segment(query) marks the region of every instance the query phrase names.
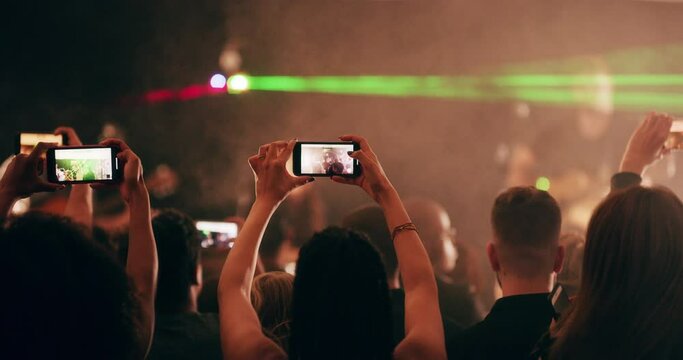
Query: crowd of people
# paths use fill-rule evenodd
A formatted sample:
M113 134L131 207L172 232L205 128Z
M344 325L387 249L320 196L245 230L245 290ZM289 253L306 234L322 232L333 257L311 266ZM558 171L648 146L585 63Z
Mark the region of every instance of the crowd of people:
M10 214L15 202L38 192L64 190L64 186L41 179L42 155L50 145L40 142L30 154L17 154L0 181L0 212L4 218L0 238L0 265L6 286L0 318L0 359L558 359L683 359L683 202L667 188L640 185L645 168L670 152L664 145L672 125L672 117L651 112L634 132L612 181L612 190L594 211L585 234L562 234L562 213L551 193L528 186L507 188L493 200L490 222L494 236L485 249L491 270L495 272L502 295L486 315L468 284L453 280L458 258L450 217L438 202L428 199L402 200L366 138L352 134L339 139L359 143L360 149L349 154L363 169L359 177L330 176L334 183L359 187L372 203L349 212L340 224L311 234L297 246L295 272L271 271L276 258L270 244L272 215L294 189L308 187L316 178L289 174L286 166L297 140L279 141L261 146L248 160L255 177L255 200L226 259L205 257L194 220L180 209L152 209L140 159L124 141L110 138L101 144L119 147L118 161L123 167L123 179L117 186L128 212L128 232L113 244L99 242L93 222L93 191L102 185L72 184L63 216L32 212L18 216ZM82 145L74 129L59 128L72 145ZM569 298L564 307L561 296Z

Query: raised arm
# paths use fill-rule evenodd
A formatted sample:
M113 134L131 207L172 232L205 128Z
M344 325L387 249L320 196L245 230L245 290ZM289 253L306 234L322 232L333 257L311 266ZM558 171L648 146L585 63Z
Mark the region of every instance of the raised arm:
M649 114L634 132L631 137L626 148L620 165L619 172L612 179L612 190L616 190L630 186L640 184L641 177L647 166L655 162L670 151L664 147L665 142L670 131L673 119L669 115L663 114L658 114L653 112Z
M85 226L88 231L92 231L93 212L92 188L86 184L73 184L71 188L67 202L64 215L70 218L75 222ZM73 128L67 127L58 127L53 134L61 134L67 138L67 143L71 146L81 146L83 144L79 137Z
M446 359L443 325L439 308L437 288L434 273L427 254L417 231L408 229L393 231L403 225L412 223L397 192L386 176L377 157L366 140L359 136L350 135L339 138L344 141L356 141L361 149L349 155L360 161L362 172L361 176L356 178L332 177L335 182L358 185L370 195L383 209L389 229L396 234L393 240L399 264L399 268L405 291L405 338L394 350L394 359Z
M221 340L224 357L228 359L279 359L286 358L286 354L274 342L263 335L259 319L250 302L250 292L257 264L258 250L264 231L274 211L291 190L312 180L307 177L294 177L288 174L285 165L292 152L295 142L277 142L262 146L257 154L248 159L256 179L256 199L234 244L224 265L219 282L218 297L220 312Z
M49 147L55 144L39 143L29 155L21 154L16 155L13 160L9 164L5 173L0 181L0 218L5 218L9 216L15 202L19 199L27 197L34 193L41 192L52 192L57 190L64 189L63 185L49 183L39 177L39 170L42 165L41 157Z
M141 306L141 312L139 322L139 344L140 358L144 358L148 352L151 345L154 327L155 313L154 303L156 290L158 266L158 261L154 235L152 230L150 204L149 196L144 182L142 165L140 159L128 146L125 142L117 139L107 139L100 144L119 147L121 151L117 156L123 167L123 180L120 186L121 196L128 205L130 214L129 233L129 244L126 267L126 271L134 286L135 295Z

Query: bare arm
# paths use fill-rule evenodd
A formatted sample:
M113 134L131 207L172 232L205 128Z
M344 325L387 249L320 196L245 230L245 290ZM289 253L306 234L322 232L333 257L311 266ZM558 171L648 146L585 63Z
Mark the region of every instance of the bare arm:
M405 293L405 338L396 348L394 354L397 359L411 359L418 358L445 359L445 345L442 320L438 300L438 292L433 269L418 233L414 231L402 231L397 233L394 242ZM392 189L387 195L382 197L380 204L384 211L387 223L391 230L411 221L396 191Z
M93 216L93 210L92 189L90 186L83 184L73 184L67 202L64 215L75 222L85 226L88 231L92 230ZM66 137L69 145L74 146L84 145L73 128L67 127L58 127L54 132L54 134L61 134Z
M641 124L634 132L630 139L623 156L620 166L619 171L642 175L647 166L648 166L670 151L664 148L664 144L670 131L673 119L669 115L653 113L649 114Z
M72 186L66 206L64 215L69 218L70 218L75 222L85 226L88 231L92 231L93 214L92 187L82 184L76 184Z
M291 154L295 141L278 142L260 147L259 154L250 157L249 162L257 179L256 200L227 258L220 277L218 292L218 299L220 311L221 341L224 357L232 359L261 359L265 358L282 359L286 358L284 351L262 333L261 325L257 315L250 302L250 293L255 271L257 266L258 250L264 231L274 211L291 190L306 183L310 179L292 177L286 172L285 163Z
M613 175L611 179L611 191L615 191L633 186L641 185L642 176L647 166L655 162L660 158L670 152L664 145L671 128L672 118L667 115L656 114L654 112L649 114L633 133L627 145L619 168L619 172Z
M446 359L446 354L442 320L439 308L437 287L431 264L417 232L413 231L401 231L396 234L394 244L405 291L405 328L406 336L402 342L398 344L394 352L394 359L413 359L417 358L434 359ZM398 226L411 222L409 217L397 192L386 176L375 154L365 139L361 137L352 135L340 137L345 141L354 141L360 144L361 149L350 155L360 161L363 173L360 177L353 179L333 177L336 182L358 185L362 188L382 207L390 232Z
M123 141L114 139L105 140L102 144L118 146L122 151L116 156L123 164L124 173L120 191L123 198L128 204L130 213L129 234L129 246L127 258L126 271L131 280L134 287L135 295L139 302L141 310L138 334L140 357L145 358L151 345L154 330L155 312L154 304L156 289L158 266L158 261L155 240L151 224L150 200L143 178L141 161Z

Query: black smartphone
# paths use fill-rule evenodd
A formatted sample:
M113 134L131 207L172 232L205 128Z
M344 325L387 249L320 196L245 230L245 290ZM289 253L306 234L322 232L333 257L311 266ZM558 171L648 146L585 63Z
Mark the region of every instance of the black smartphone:
M58 134L58 135L46 133L26 133L22 132L17 134L15 140L15 154L30 154L38 143L42 142L47 143L55 143L59 146L67 145L63 134Z
M231 222L207 221L196 221L196 227L200 234L201 238L201 248L212 248L227 249L232 247L237 236L239 227L237 223Z
M332 176L355 177L360 175L361 169L358 160L351 158L347 153L359 150L361 146L354 142L297 142L294 148L292 161L293 171L296 176Z
M116 156L120 150L116 147L108 146L79 146L77 147L66 147L52 148L48 149L46 163L48 181L54 183L68 184L69 183L112 183L121 181L122 177L122 169Z
M549 298L554 309L555 313L554 319L558 321L562 314L564 314L569 307L571 306L571 302L566 292L560 283L556 283L552 292L550 293Z

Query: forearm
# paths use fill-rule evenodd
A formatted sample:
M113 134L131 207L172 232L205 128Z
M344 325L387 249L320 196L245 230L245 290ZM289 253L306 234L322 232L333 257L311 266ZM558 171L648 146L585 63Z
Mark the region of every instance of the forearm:
M265 229L270 218L277 207L277 202L259 199L257 198L251 209L249 214L227 258L222 271L219 283L219 292L240 290L247 299L250 295L251 285L257 264L258 254L258 249Z
M394 244L399 264L399 269L406 293L419 286L427 286L436 288L434 274L429 258L417 232L410 230L398 232L394 240ZM378 199L378 201L384 212L389 229L391 231L398 226L411 222L410 218L397 192L392 186Z
M397 232L393 241L399 264L399 268L405 291L405 320L404 324L406 337L402 343L398 346L395 354L397 358L427 358L440 359L445 358L445 350L442 319L440 314L436 281L428 255L417 232L410 230ZM411 221L396 191L392 190L380 197L380 204L383 209L390 231L399 226Z
M130 215L129 232L129 246L127 258L126 271L133 283L136 297L139 301L141 306L140 331L140 340L141 351L146 355L150 347L154 330L155 314L154 304L158 269L158 260L155 241L151 225L151 216L149 196L143 182L138 187L133 189L129 195L128 202Z
M153 299L156 286L156 280L158 268L158 261L155 241L151 224L151 216L149 196L143 183L143 185L130 194L129 203L130 220L129 227L129 246L126 270L129 275L133 280L139 292L145 295L150 295Z
M633 173L641 176L648 164L648 161L626 154L623 158L620 164L619 172L624 172Z
M92 190L89 185L80 184L76 184L72 186L66 206L65 211L65 216L72 219L75 222L84 225L88 230L92 230L93 203L92 194Z
M264 201L257 198L252 207L228 256L222 270L218 290L218 300L221 319L221 336L222 348L226 358L260 358L254 351L272 347L274 352L282 354L282 351L263 335L259 319L250 301L250 292L257 264L259 246L266 226L272 214L277 206L277 202Z

